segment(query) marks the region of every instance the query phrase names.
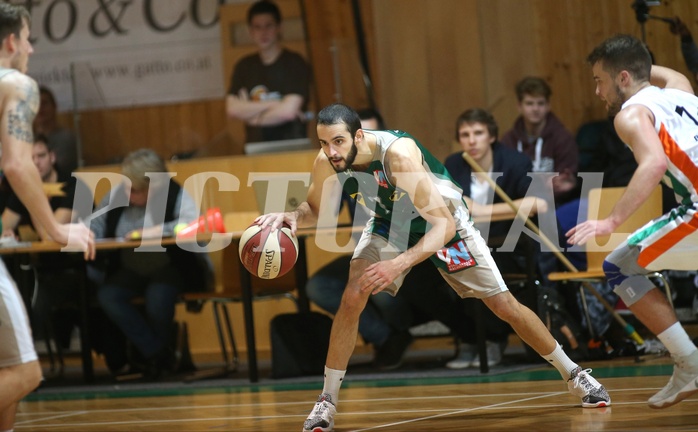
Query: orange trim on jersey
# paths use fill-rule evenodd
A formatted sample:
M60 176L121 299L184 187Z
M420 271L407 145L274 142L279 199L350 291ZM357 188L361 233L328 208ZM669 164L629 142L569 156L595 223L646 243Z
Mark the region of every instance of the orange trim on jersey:
M653 261L687 236L698 230L698 214L695 214L693 218L689 221L681 224L650 245L644 248L641 252L638 259L638 264L643 267L646 267ZM698 168L691 158L682 150L668 132L662 122L658 135L664 151L671 163L679 169L689 180L695 190L698 190Z
M689 235L698 230L698 212L689 221L681 224L650 245L642 249L640 253L637 261L640 266L646 267L661 255Z
M658 135L665 153L673 165L677 167L689 180L693 186L694 190L698 190L698 168L695 163L679 146L666 129L664 124L662 122Z

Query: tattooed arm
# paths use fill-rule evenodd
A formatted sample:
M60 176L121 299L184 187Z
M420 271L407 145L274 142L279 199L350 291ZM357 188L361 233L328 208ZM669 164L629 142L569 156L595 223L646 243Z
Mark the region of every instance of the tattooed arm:
M21 73L11 73L0 79L0 94L2 94L2 112L0 118L0 141L2 148L1 167L14 191L32 216L52 239L62 244L68 244L70 234L71 245L86 252L86 257L90 258L94 257L94 243L87 227L81 224L67 225L59 224L55 218L43 190L40 175L32 160L32 146L33 141L32 124L38 110L39 100L38 88L34 80Z
M13 73L6 76L0 84L4 95L4 107L0 121L0 141L2 145L2 169L20 200L41 225L45 227L51 236L57 232L56 223L52 215L52 211L47 200L35 199L43 194L41 190L41 181L38 171L32 161L31 153L33 140L32 123L38 109L38 89L34 81L20 73Z

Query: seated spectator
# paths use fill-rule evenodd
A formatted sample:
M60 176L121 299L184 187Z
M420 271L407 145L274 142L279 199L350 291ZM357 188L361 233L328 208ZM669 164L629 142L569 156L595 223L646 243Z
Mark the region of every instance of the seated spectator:
M580 162L579 166L580 172L603 172L603 187L627 186L629 181L637 166L631 150L622 141L618 136L615 130L612 119L604 119L583 124L579 129L576 138L580 154Z
M536 214L547 210L547 204L543 199L533 196L527 196L532 179L528 176L532 168L532 162L527 156L507 148L497 141L498 127L492 115L481 109L470 109L461 114L456 121L456 137L463 150L447 156L444 164L450 173L463 189L463 194L472 216L494 216L512 213L512 209L492 188L483 176L496 177L495 182L524 214ZM502 273L524 273L522 257L526 252L522 252L520 241L514 254L493 252L493 254ZM511 228L513 220L490 223L489 228L489 240L495 240L505 237ZM476 173L461 155L466 151L485 172Z
M50 150L45 135L38 135L35 139L32 150L33 161L39 172L43 183L63 183L61 190L64 196L58 196L48 197L57 220L61 223L68 223L74 220L72 208L76 181L70 174L59 170L55 165L56 157L54 152ZM29 213L17 196L11 193L2 215L3 236L16 236L16 228L20 225L32 225Z
M57 169L68 174L72 173L79 165L79 158L77 144L77 137L72 131L62 126L58 123L57 112L57 105L54 95L50 89L44 86L39 87L40 95L40 101L39 110L35 118L33 126L35 135L41 134L45 136L49 147L55 155L56 160L55 164Z
M72 329L77 323L77 302L79 294L76 279L81 274L75 270L83 268L84 264L82 257L75 254L49 253L39 255L35 264L38 280L31 316L35 336L40 336L49 331L47 325L51 327L58 343L65 348L69 345ZM77 220L77 215L73 211L73 204L77 180L69 174L55 169L55 155L48 147L46 137L38 134L35 138L32 150L32 159L39 172L42 182L47 183L62 183L61 191L64 196L49 196L49 203L58 222L64 224ZM34 224L27 209L16 195L10 191L2 217L3 237L18 237L17 228L22 225L32 226L42 238L47 238L43 228Z
M580 128L576 137L580 154L580 172L603 173L601 187L626 187L638 166L631 151L617 135L612 118L585 123ZM591 327L596 335L601 336L607 331L613 320L611 313L607 311L596 297L585 290L583 300L578 291L569 289L562 292L567 309L580 320L580 328L585 330ZM587 218L588 204L586 195L557 207L556 216L559 226L559 240L561 245L567 244L564 234ZM564 255L577 269L582 271L587 269L586 253L582 251L574 252L567 250ZM603 296L609 304L615 304L617 297L608 283L591 282L599 294ZM663 198L668 199L669 205L676 205L671 191L664 193ZM586 302L586 308L591 322L587 324L587 315L584 311L583 301ZM562 271L568 269L560 263L557 268ZM576 311L571 307L576 304Z
M399 295L395 297L383 291L371 297L359 320L359 333L365 341L373 346L375 350L374 364L380 369L387 370L399 367L404 354L412 340L408 330L414 322L409 304ZM349 276L349 264L352 256L348 255L338 258L318 270L307 282L306 289L309 299L331 314L337 313ZM362 128L377 130L384 129L383 121L378 112L372 109L358 110L361 121ZM355 225L367 223L370 216L363 206L356 206L355 200L344 193L342 202L347 204ZM403 286L411 284L409 274Z
M376 109L372 108L366 108L356 111L361 120L361 124L363 129L372 130L381 130L385 129L385 123L383 119L381 114Z
M131 369L140 370L147 379L155 379L172 368L174 361L174 350L169 344L173 327L176 300L180 292L205 288L210 269L206 254L197 254L183 250L177 246L170 246L163 252L139 252L133 249L123 249L98 255L104 267L105 279L97 288L97 300L110 319L115 323L144 359L144 364L138 365L132 360ZM156 238L162 235L173 235L174 227L180 223L187 223L199 217L199 212L193 200L179 184L172 179L166 180L152 173L167 173L164 161L153 150L141 149L128 154L122 163L122 172L130 181L121 184L101 201L96 212L109 206L114 198L125 193L129 201L128 207L115 207L91 220L91 226L96 238ZM136 297L144 297L145 316L133 301ZM148 201L162 205L145 206Z
M511 129L502 136L501 141L504 145L528 156L533 161L533 172L558 172L559 176L553 177L553 192L555 199L555 205L559 205L574 198L574 192L577 181L576 177L578 166L578 151L573 137L557 117L552 113L550 99L552 92L549 86L543 79L536 77L526 77L519 82L516 87L519 115Z
M463 194L473 217L512 213L511 207L496 194L484 176L496 176L496 182L499 186L521 211L527 215L547 211L547 203L542 199L527 195L531 179L527 174L532 171L532 162L527 156L504 146L497 141L498 127L492 115L481 109L469 109L460 115L456 122L456 137L463 150L448 156L444 164L449 172L463 189ZM491 366L499 363L511 328L487 309L483 308L487 331L488 362ZM522 237L513 252L502 252L495 250L492 255L501 273L527 274L533 248L527 246L526 242ZM474 332L456 331L462 342L458 357L446 365L455 369L471 366L479 366ZM512 225L512 221L501 221L490 224L490 244L494 239L506 237ZM473 321L475 299L464 299L464 306L466 311L464 319L469 322ZM462 152L467 152L485 172L476 173L462 156ZM473 328L470 322L467 327ZM452 318L450 325L454 325Z

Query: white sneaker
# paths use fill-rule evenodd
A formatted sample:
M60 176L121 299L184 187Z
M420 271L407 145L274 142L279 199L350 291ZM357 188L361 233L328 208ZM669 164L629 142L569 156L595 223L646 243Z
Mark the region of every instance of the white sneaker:
M336 413L336 408L329 393L324 393L319 396L315 406L305 421L303 428L303 432L330 432L334 430L334 416Z
M665 408L674 405L698 391L698 351L694 351L691 355L680 358L675 358L675 363L673 373L667 385L648 400L648 405L652 408Z
M477 354L477 350L476 346L470 344L462 343L459 347L459 352L457 357L450 361L446 363L446 367L450 369L462 369L470 367Z
M578 366L571 374L568 380L568 390L574 395L579 396L582 400L582 407L589 408L606 407L611 405L611 400L609 395L605 388L595 379L590 375L591 369L584 370Z
M487 363L489 367L491 367L500 364L502 360L502 354L503 350L501 344L497 342L486 341L487 359ZM480 366L480 358L479 353L475 357L471 364L472 367L479 368Z

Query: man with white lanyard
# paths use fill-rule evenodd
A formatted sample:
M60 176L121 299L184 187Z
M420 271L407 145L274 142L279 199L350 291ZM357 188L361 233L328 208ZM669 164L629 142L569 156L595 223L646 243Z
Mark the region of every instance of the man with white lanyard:
M578 167L578 148L572 135L551 111L550 98L552 93L550 87L543 79L535 77L526 77L517 84L516 89L520 114L513 126L501 139L502 144L529 156L533 162L533 172L555 172L560 173L553 180L553 191L557 206L574 197L569 196L576 186L576 175Z

